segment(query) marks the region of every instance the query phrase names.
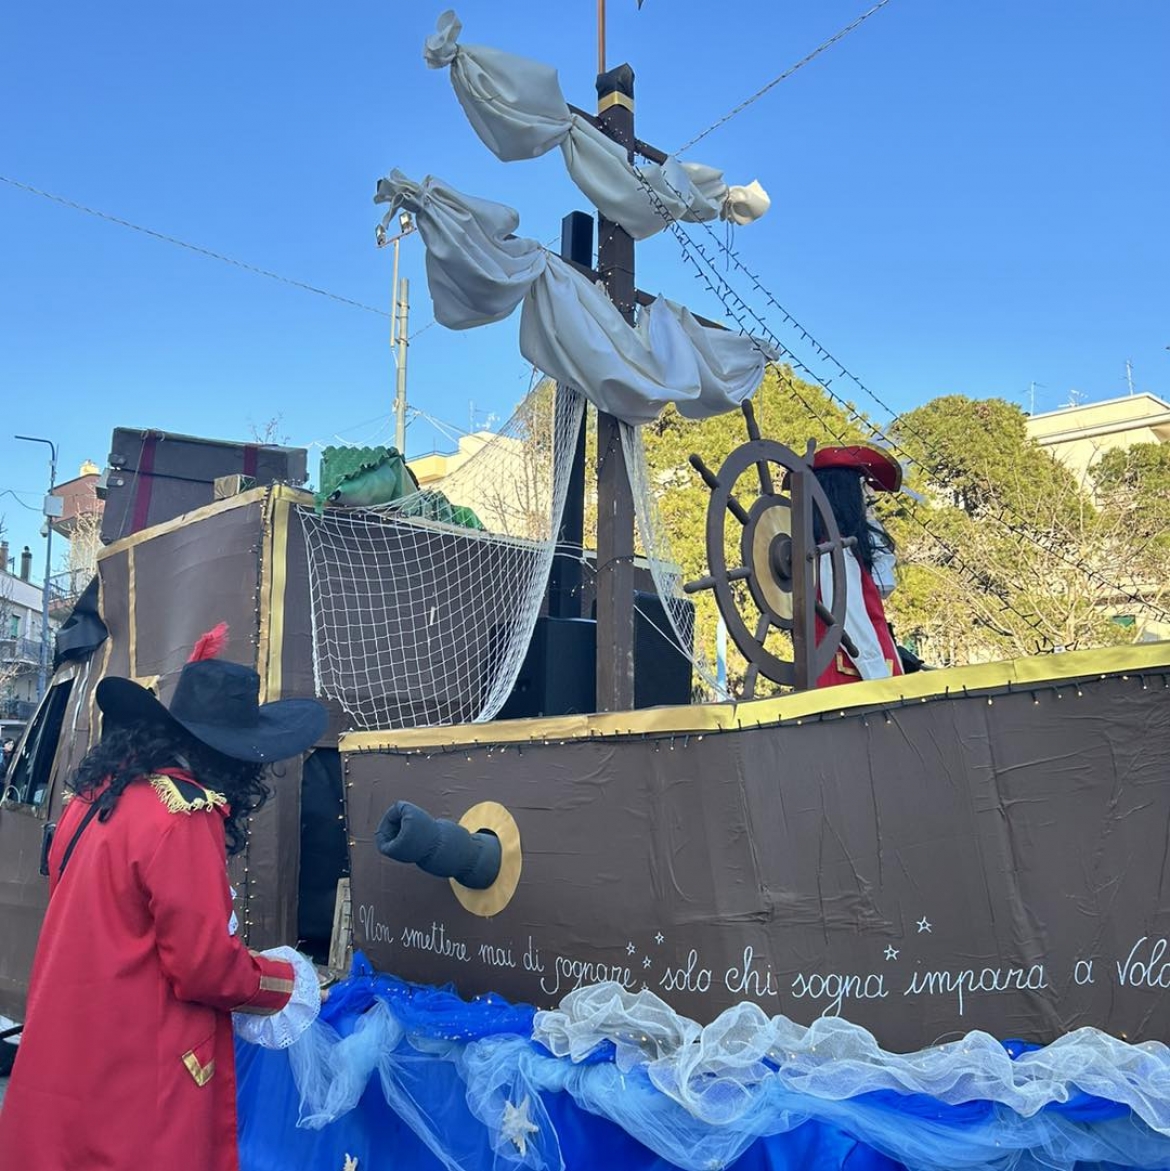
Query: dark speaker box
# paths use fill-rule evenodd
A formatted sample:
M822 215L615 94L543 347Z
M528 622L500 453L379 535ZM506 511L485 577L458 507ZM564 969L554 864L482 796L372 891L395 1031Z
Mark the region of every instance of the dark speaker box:
M505 719L588 713L595 711L596 640L595 624L591 619L542 617L537 619L528 651L512 692L497 718Z
M216 478L237 475L249 478L257 487L279 482L300 485L307 479L307 450L298 448L224 442L149 430L118 428L113 433L104 486L99 493L105 501L101 537L106 544L214 502Z
M657 594L638 592L635 597L635 709L657 706L690 704L692 696L692 662L680 651L664 605ZM693 603L687 598L681 601L693 614Z
M570 619L541 616L537 621L529 648L512 693L497 717L504 719L587 713L596 711L596 619ZM635 708L669 705L686 705L691 702L692 664L678 649L663 602L654 594L641 592L635 594Z

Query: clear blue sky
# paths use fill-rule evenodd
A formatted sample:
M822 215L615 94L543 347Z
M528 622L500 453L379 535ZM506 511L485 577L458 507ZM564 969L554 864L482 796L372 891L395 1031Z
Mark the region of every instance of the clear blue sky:
M1063 405L1074 387L1092 400L1125 393L1124 359L1133 359L1137 388L1170 395L1170 141L1170 2L1159 0L894 0L861 28L694 149L693 158L723 167L732 182L758 177L773 197L771 214L735 241L780 299L896 409L948 392L1026 400L1029 381L1038 382L1037 410ZM565 212L583 205L554 154L529 163L499 164L474 137L443 74L426 70L420 49L441 4L85 3L8 5L0 37L0 174L375 306L388 304L390 256L374 249L374 181L393 166L518 206L524 232L548 241ZM0 185L0 485L33 504L46 478L43 450L10 440L17 431L58 441L66 476L86 457L103 462L115 424L242 439L276 413L293 442L384 439L393 383L385 320L248 274ZM868 0L765 0L725 7L689 0L610 0L610 64L628 59L637 70L639 136L672 150L868 7ZM513 321L467 334L428 329L411 348L410 399L436 416L467 427L470 408L505 416L529 384ZM556 63L569 100L590 108L595 61L594 0L464 0L464 37ZM640 247L640 284L715 312L666 237ZM403 250L416 330L431 317L417 237ZM40 546L35 515L2 496L11 541ZM407 446L428 451L441 437L417 424Z

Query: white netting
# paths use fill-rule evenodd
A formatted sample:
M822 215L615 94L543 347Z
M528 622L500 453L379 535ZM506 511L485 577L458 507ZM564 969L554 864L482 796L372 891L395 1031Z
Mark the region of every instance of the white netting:
M673 486L669 483L656 482L648 466L641 428L622 423L622 441L641 545L670 624L670 630L661 632L672 647L691 661L698 675L715 698L727 698L727 691L720 686L697 640L694 605L682 593L683 578L680 566L672 551L669 533L658 506L659 497Z
M322 516L307 508L299 510L307 547L314 636L314 667L318 694L338 701L358 729L427 726L489 720L503 707L521 667L543 599L566 494L575 437L581 423L584 399L544 382L531 392L501 432L464 437L459 446L465 459L439 481L394 504L371 509L327 508ZM484 528L468 527L468 509Z

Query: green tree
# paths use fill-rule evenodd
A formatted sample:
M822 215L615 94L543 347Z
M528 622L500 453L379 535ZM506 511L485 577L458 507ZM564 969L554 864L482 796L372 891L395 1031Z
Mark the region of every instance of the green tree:
M1136 536L1146 541L1160 551L1170 547L1170 444L1147 443L1133 446L1126 449L1116 448L1106 452L1091 469L1096 494L1104 506L1127 514Z
M1068 469L1027 436L1024 412L1003 400L980 401L948 395L907 413L898 420L894 431L914 469L912 479L926 495L926 503L904 505L890 527L901 542L903 579L888 608L902 631L912 633L936 662L959 663L1025 655L1050 645L1073 649L1107 645L1134 637L1113 620L1126 592L1147 593L1136 570L1142 550L1129 516L1113 497L1094 500Z
M642 428L647 461L665 531L670 535L671 555L677 563L685 582L707 575L706 516L710 494L688 461L690 454L697 453L716 472L729 454L748 438L742 413L736 411L695 422L685 418L669 406L658 419ZM788 366L770 366L752 401L761 434L803 453L808 439L816 439L819 446L839 442L864 442L869 431L833 403L821 388L796 378ZM713 593L704 591L692 596L696 606L696 651L713 664L715 657L718 615ZM733 644L728 645L728 681L734 693L740 693L747 664ZM760 490L753 471L742 479L736 496L748 508ZM768 646L791 657L781 632L770 633ZM739 525L729 517L726 530L730 544L739 541ZM739 564L738 548L728 547L728 565ZM741 607L750 627L755 625L747 604ZM768 694L765 681L761 680L756 694Z

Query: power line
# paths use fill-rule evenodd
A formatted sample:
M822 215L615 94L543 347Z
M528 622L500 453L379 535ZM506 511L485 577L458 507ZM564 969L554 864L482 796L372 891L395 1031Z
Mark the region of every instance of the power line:
M808 375L847 416L866 428L871 436L891 446L897 446L886 434L832 389L833 377L823 378L803 362L772 332L764 318L736 292L727 279L718 272L715 259L688 234L643 176L639 168L634 167L647 196L681 247L683 260L694 268L697 276L720 301L728 318L736 322L745 335L754 336L744 318L749 315L757 324L760 334L777 348L795 368ZM1090 565L1066 554L1047 541L1041 543L1030 528L1011 520L1002 501L998 511L988 512L992 519L1017 536L1042 544L1046 551L1112 591L1170 621L1170 612L1111 581ZM1027 624L1035 634L1040 635L1040 614L1030 617L1019 610L1001 590L995 589L988 573L966 563L954 547L934 532L912 508L908 516L946 553L948 562L984 589L994 593L1003 611L1010 611ZM839 429L826 420L791 383L790 388L805 408L839 443L845 440ZM845 367L814 341L821 353L835 364L842 373L849 374ZM757 286L774 305L779 305L756 279ZM854 382L880 402L857 378ZM797 325L806 339L812 335ZM718 245L718 237L711 233Z
M88 215L135 231L155 239L230 265L259 276L323 297L341 304L389 319L390 313L384 310L295 279L270 271L201 246L135 223L0 174L0 182Z
M892 408L820 343L784 308L754 273L743 264L735 251L720 241L717 234L705 223L701 225L728 259L751 280L755 288L814 349L822 360L831 363L839 373L851 381L892 418L897 430L918 440L927 456L934 455L931 442ZM1033 526L1010 514L1015 510L1000 500L994 510L989 509L987 515L1014 535L1042 546L1049 554L1085 575L1090 580L1149 610L1164 620L1170 621L1170 612L1112 581L1097 569L1081 559L1066 554L1048 539L1043 539ZM791 350L781 346L799 367L823 387L833 401L859 422L862 418L856 410L831 389L832 378L823 379L793 357ZM717 277L741 308L750 314L764 329L770 339L781 345L768 330L762 318L748 307L725 280ZM714 272L714 262L700 245L695 245L689 235L682 232L688 243L703 257ZM873 436L892 446L899 446L879 429L865 420ZM923 460L919 460L927 471L938 471ZM919 521L933 539L942 540ZM729 313L743 327L742 320ZM728 308L726 300L721 296L724 307Z
M710 134L721 127L790 76L856 29L870 17L888 4L891 0L880 0L875 5L771 81L678 149L675 153L681 154Z

